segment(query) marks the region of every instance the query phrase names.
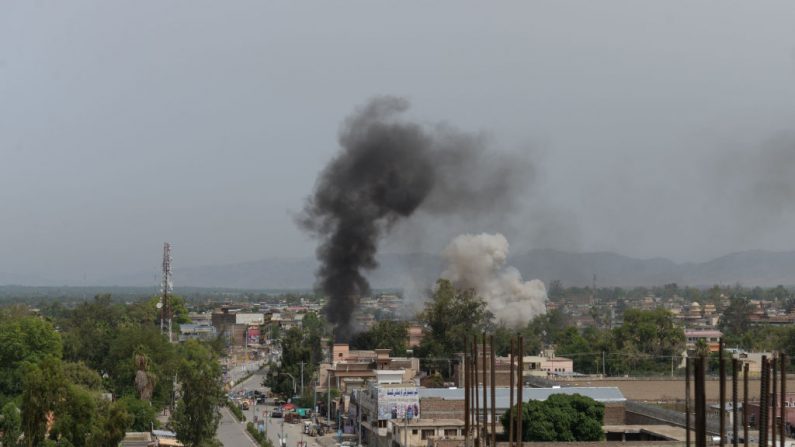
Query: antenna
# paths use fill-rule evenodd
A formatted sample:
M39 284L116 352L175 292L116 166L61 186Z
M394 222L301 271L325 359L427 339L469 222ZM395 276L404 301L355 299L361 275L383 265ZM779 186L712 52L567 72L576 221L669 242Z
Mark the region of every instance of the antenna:
M171 248L169 243L165 241L163 249L161 292L161 299L157 306L161 311L161 332L167 329L168 333L169 342L173 342L172 337L172 308L169 295L173 289L171 265ZM167 328L164 327L167 320Z

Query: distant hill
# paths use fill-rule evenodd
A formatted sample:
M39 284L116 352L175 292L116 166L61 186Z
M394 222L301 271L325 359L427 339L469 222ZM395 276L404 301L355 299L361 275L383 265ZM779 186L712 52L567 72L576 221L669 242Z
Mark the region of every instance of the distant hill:
M795 285L795 252L750 251L726 255L703 263L677 263L664 258L639 259L608 252L575 253L552 250L534 250L512 256L509 262L520 271L526 279L538 278L547 283L558 279L565 285L591 285L593 274L597 274L597 286L652 286L675 282L681 285L708 286L715 284L733 284L738 282L747 286ZM272 259L234 264L178 269L174 272L175 282L181 286L242 288L301 289L312 287L318 262L312 258ZM424 254L385 254L379 256L380 267L369 275L373 288L394 288L421 287L432 283L444 269L444 262L439 256ZM152 272L104 281L105 285L141 286L153 283L156 273Z

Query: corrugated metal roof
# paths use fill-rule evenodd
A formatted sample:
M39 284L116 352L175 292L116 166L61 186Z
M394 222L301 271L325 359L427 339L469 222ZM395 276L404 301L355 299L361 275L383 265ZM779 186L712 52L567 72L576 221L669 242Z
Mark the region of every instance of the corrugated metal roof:
M523 400L546 400L551 394L578 394L589 397L599 402L605 403L610 402L624 402L626 399L617 387L563 387L559 388L523 388ZM450 400L464 400L464 392L463 388L457 388L453 389L445 388L419 388L419 398L426 398L434 397ZM502 387L495 390L496 404L499 409L507 409L510 404L510 396L508 387ZM478 395L482 395L482 388L478 388ZM490 388L486 390L490 394Z

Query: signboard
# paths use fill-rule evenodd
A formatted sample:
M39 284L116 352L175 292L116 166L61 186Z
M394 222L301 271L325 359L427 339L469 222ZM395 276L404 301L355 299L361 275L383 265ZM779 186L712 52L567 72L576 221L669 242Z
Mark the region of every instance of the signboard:
M378 387L378 420L391 420L408 418L419 418L419 394L416 387L393 387L382 385Z
M256 344L260 342L260 328L257 326L250 326L247 331L248 343L252 344Z

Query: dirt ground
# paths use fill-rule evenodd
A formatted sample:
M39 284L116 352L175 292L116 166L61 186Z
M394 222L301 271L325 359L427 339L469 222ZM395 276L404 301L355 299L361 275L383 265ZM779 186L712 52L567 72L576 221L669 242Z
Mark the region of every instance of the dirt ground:
M590 378L586 380L576 380L561 382L561 385L570 386L618 387L627 399L643 401L671 401L684 400L685 390L685 383L684 378L677 378L667 379L663 378L647 379L606 379L602 380ZM706 396L707 400L719 401L719 380L706 379ZM759 379L749 379L749 400L758 400L760 384ZM787 387L788 393L795 393L795 377L790 376L787 380ZM731 401L732 380L728 377L726 385L726 399ZM741 380L738 384L738 400L742 400L743 385ZM694 385L691 381L691 390Z

